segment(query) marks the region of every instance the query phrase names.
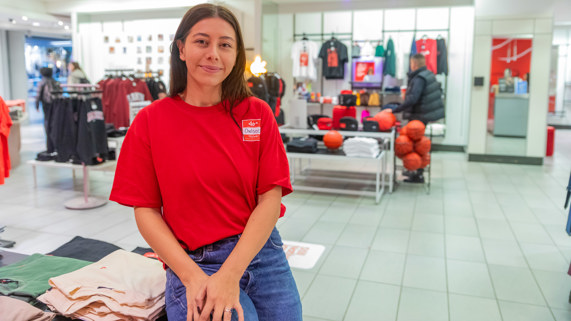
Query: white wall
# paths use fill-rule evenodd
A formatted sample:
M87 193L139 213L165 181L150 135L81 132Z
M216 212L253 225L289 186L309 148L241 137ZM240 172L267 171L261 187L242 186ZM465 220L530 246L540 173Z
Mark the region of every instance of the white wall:
M558 46L557 61L557 68L556 91L555 112L562 112L564 105L564 99L571 100L571 88L569 85L566 89L565 82L571 82L571 27L555 27L553 31L553 46Z
M9 79L9 72L10 68L8 56L7 35L6 31L0 29L0 66L4 66L0 72L0 95L6 100L11 99L11 92Z
M448 44L448 55L449 73L447 81L446 98L446 129L447 133L442 143L446 145L457 145L466 146L468 142L470 94L472 81L472 71L471 66L473 59L473 54L474 40L472 36L474 29L474 9L470 7L452 7L450 17L450 38Z
M548 88L551 52L552 26L552 18L520 18L516 19L492 18L476 18L474 47L472 68L474 77L484 77L484 86L471 88L470 124L468 150L469 154L486 154L486 128L489 91L489 82L491 63L491 45L493 36L520 36L524 34L533 36L533 44L530 74L530 91L526 157L544 157L545 153L546 133L546 119L548 103Z
M8 53L8 58L10 67L9 74L11 99L27 99L28 80L26 71L25 58L24 52L25 52L25 31L7 31Z

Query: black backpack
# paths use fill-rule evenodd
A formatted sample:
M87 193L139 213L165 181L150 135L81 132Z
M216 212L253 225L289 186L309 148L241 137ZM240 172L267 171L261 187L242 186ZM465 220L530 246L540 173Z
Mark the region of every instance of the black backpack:
M268 103L279 125L285 123L285 116L281 108L281 99L285 93L285 83L278 73L270 73L258 77L252 76L247 80L248 86L254 95L258 98L263 100Z
M44 84L42 86L40 93L40 101L43 103L50 103L53 101L52 94L53 91L61 91L62 89L59 82L58 82L52 78L48 78Z

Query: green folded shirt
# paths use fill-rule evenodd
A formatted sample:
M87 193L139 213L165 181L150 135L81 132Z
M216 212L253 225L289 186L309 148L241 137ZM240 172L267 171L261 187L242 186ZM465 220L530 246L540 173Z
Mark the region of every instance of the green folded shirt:
M50 288L49 279L53 277L62 275L79 269L93 263L91 262L69 258L41 255L43 254L33 254L25 259L16 263L0 268L0 294L5 295L10 295L25 296L35 298L43 293Z

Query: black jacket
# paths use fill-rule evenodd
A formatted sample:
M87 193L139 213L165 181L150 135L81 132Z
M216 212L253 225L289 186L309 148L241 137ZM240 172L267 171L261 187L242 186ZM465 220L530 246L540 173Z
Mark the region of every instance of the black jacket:
M435 75L424 66L416 70L408 73L408 84L404 102L398 107L393 110L393 112L400 112L402 111L410 113L407 118L420 120L424 122L435 121L444 118L444 105L441 98L442 92L440 84L436 80Z

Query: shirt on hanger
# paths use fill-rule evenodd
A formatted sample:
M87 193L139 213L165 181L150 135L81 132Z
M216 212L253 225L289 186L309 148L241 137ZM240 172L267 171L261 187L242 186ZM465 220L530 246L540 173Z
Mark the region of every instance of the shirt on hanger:
M425 56L426 63L427 69L431 71L435 74L437 73L437 44L435 39L423 38L416 41L417 52Z
M318 49L316 42L305 40L301 40L303 41L298 41L293 44L291 53L291 57L293 61L293 77L300 80L307 79L312 80L316 80L316 70L315 59L317 59Z
M347 47L336 39L332 39L325 42L322 46L320 51L319 58L323 58L323 76L327 79L344 79L344 65L348 60Z
M384 57L384 53L385 51L383 45L380 45L379 43L375 49L375 56L378 57Z
M357 58L361 56L361 48L356 42L352 47L351 52L352 50L352 55L350 55L354 58Z
M371 43L370 42L366 42L363 46L361 51L361 55L364 56L368 57L369 56L373 56L375 55L375 51Z
M390 75L394 77L395 77L396 69L396 59L395 52L394 43L392 39L389 39L387 43L387 47L385 51L385 60L383 74L386 75Z
M440 38L436 40L437 44L437 73L439 74L443 74L448 75L448 68L447 53L447 49L445 40L442 38Z

